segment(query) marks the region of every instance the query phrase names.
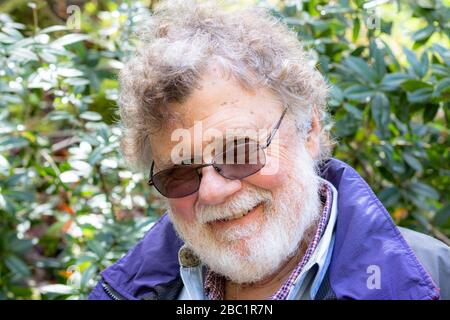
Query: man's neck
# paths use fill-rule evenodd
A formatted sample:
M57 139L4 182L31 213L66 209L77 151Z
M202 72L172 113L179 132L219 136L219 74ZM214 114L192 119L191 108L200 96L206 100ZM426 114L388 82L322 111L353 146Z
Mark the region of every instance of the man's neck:
M306 252L309 242L317 227L315 223L307 232L299 247L294 254L283 263L279 269L267 277L255 283L243 284L239 284L232 281L226 281L225 286L225 300L264 300L270 298L285 282L293 271L298 265Z

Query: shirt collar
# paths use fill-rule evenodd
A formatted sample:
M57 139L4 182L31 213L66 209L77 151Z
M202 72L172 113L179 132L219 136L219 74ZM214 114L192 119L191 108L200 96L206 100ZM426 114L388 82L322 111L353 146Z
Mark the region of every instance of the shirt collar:
M314 299L324 278L329 266L334 246L335 230L336 219L338 213L337 209L338 197L338 193L335 187L331 183L326 180L322 179L322 183L327 184L332 194L330 214L327 225L317 246L309 260L296 279L293 286L286 299L289 300L310 299Z

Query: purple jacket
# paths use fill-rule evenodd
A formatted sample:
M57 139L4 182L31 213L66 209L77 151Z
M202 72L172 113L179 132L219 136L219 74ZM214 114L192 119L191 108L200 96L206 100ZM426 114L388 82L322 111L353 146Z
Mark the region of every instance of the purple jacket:
M335 232L335 244L326 280L323 286L327 291L321 298L352 299L439 299L438 282L445 283L448 290L448 260L450 256L448 247L433 238L409 230L407 236L403 235L379 200L368 185L352 167L336 159L330 159L321 168L321 176L332 183L338 191L338 213ZM176 299L182 285L179 274L178 251L183 243L176 233L166 214L147 232L144 238L121 259L101 273L102 279L90 294L89 299ZM379 289L367 286L369 266L376 266L380 269L381 281ZM424 242L431 243L424 247Z

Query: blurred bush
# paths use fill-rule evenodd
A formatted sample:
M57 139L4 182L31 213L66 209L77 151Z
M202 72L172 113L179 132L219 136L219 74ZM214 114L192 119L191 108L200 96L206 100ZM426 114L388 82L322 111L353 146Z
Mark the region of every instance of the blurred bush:
M0 3L0 145L0 299L32 299L84 298L98 279L99 271L116 260L132 246L162 213L161 201L146 184L146 173L131 172L122 161L118 148L120 133L116 108L118 91L117 72L135 46L132 34L150 11L154 1L41 1L30 3L14 0ZM313 59L332 85L329 107L335 121L334 134L338 143L334 155L354 166L375 190L397 223L432 235L448 243L450 234L449 105L450 96L449 3L431 0L413 1L304 1L270 2L274 14L283 19L296 31L307 47ZM73 30L79 21L80 30Z

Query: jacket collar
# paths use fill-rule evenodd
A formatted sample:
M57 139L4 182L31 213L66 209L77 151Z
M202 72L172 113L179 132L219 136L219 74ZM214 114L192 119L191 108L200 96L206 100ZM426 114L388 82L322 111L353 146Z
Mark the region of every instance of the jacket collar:
M338 299L439 299L439 293L430 276L423 267L396 227L389 214L367 184L353 168L341 161L332 158L321 167L321 176L333 184L339 193L338 202L338 216L336 224L336 235L333 253L329 269L330 283L333 291ZM153 292L157 291L159 286L169 283L179 278L178 252L183 243L176 233L167 215L164 215L147 233L141 241L116 263L102 272L103 279L115 290L128 299L140 299ZM379 284L375 277L379 276Z
M431 277L425 270L395 225L389 214L369 186L353 168L341 161L332 159L322 167L322 175L335 186L339 193L338 202L338 217L336 227L336 234L335 245L330 266L330 284L337 297L343 299L439 299L439 290L432 281Z

